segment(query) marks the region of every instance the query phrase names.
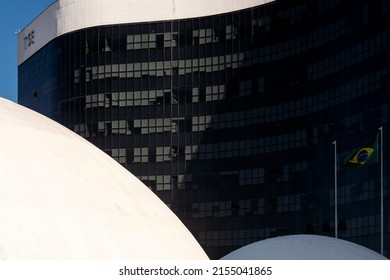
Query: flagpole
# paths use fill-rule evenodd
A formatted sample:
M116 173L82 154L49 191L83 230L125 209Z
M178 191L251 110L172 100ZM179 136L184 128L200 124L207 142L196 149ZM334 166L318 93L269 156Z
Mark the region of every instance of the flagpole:
M337 193L337 144L336 140L331 143L334 144L334 170L335 176L334 174L335 196L335 211L334 209L335 215L335 238L338 238L338 211L337 206L338 202Z
M382 126L379 128L381 137L380 138L380 175L381 193L380 192L381 199L380 197L381 203L380 217L381 229L381 253L383 256L383 243L384 233L383 214L384 210L383 205L383 126Z

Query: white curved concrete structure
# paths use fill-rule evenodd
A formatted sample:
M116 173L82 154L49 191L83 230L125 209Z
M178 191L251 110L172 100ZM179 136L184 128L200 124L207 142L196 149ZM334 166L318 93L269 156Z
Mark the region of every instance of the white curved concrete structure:
M354 243L340 239L323 236L313 235L291 235L272 238L253 243L236 250L223 257L224 260L386 260L387 258L370 249Z
M207 259L206 255L192 235L172 212L144 185L117 162L90 143L64 127L41 115L14 103L0 98L0 238L0 259Z
M116 24L143 22L147 22L191 18L220 14L252 7L274 1L274 0L179 0L117 0L113 1L105 0L57 0L40 15L18 34L18 66L26 60L37 51L55 38L67 33L89 27Z

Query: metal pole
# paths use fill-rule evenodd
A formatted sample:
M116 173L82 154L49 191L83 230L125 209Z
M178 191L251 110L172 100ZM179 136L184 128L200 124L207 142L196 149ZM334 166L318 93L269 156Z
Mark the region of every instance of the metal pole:
M384 232L383 215L384 211L383 204L383 163L383 127L382 125L379 129L381 133L380 144L380 175L381 193L380 192L381 202L380 219L381 227L381 253L383 256L383 244Z
M335 238L338 238L338 211L337 206L338 202L337 191L337 144L336 140L333 142L332 142L334 145L334 171L335 175L334 175L335 193L335 231Z

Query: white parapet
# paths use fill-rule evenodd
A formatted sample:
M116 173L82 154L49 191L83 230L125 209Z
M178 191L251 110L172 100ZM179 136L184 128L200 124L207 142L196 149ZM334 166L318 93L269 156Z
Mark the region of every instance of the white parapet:
M57 0L18 34L18 65L22 64L26 60L53 39L64 34L77 30L90 27L117 24L159 21L192 18L220 14L252 7L275 1L276 0L141 0L117 0L113 1L105 0Z

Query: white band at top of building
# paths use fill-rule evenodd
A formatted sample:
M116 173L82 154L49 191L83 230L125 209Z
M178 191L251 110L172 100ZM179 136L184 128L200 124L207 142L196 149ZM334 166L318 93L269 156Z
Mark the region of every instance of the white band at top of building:
M90 27L114 24L120 24L191 18L220 14L252 7L275 1L276 0L141 0L117 0L113 1L103 0L57 0L18 34L18 66L21 64L52 40L57 37L70 32Z

